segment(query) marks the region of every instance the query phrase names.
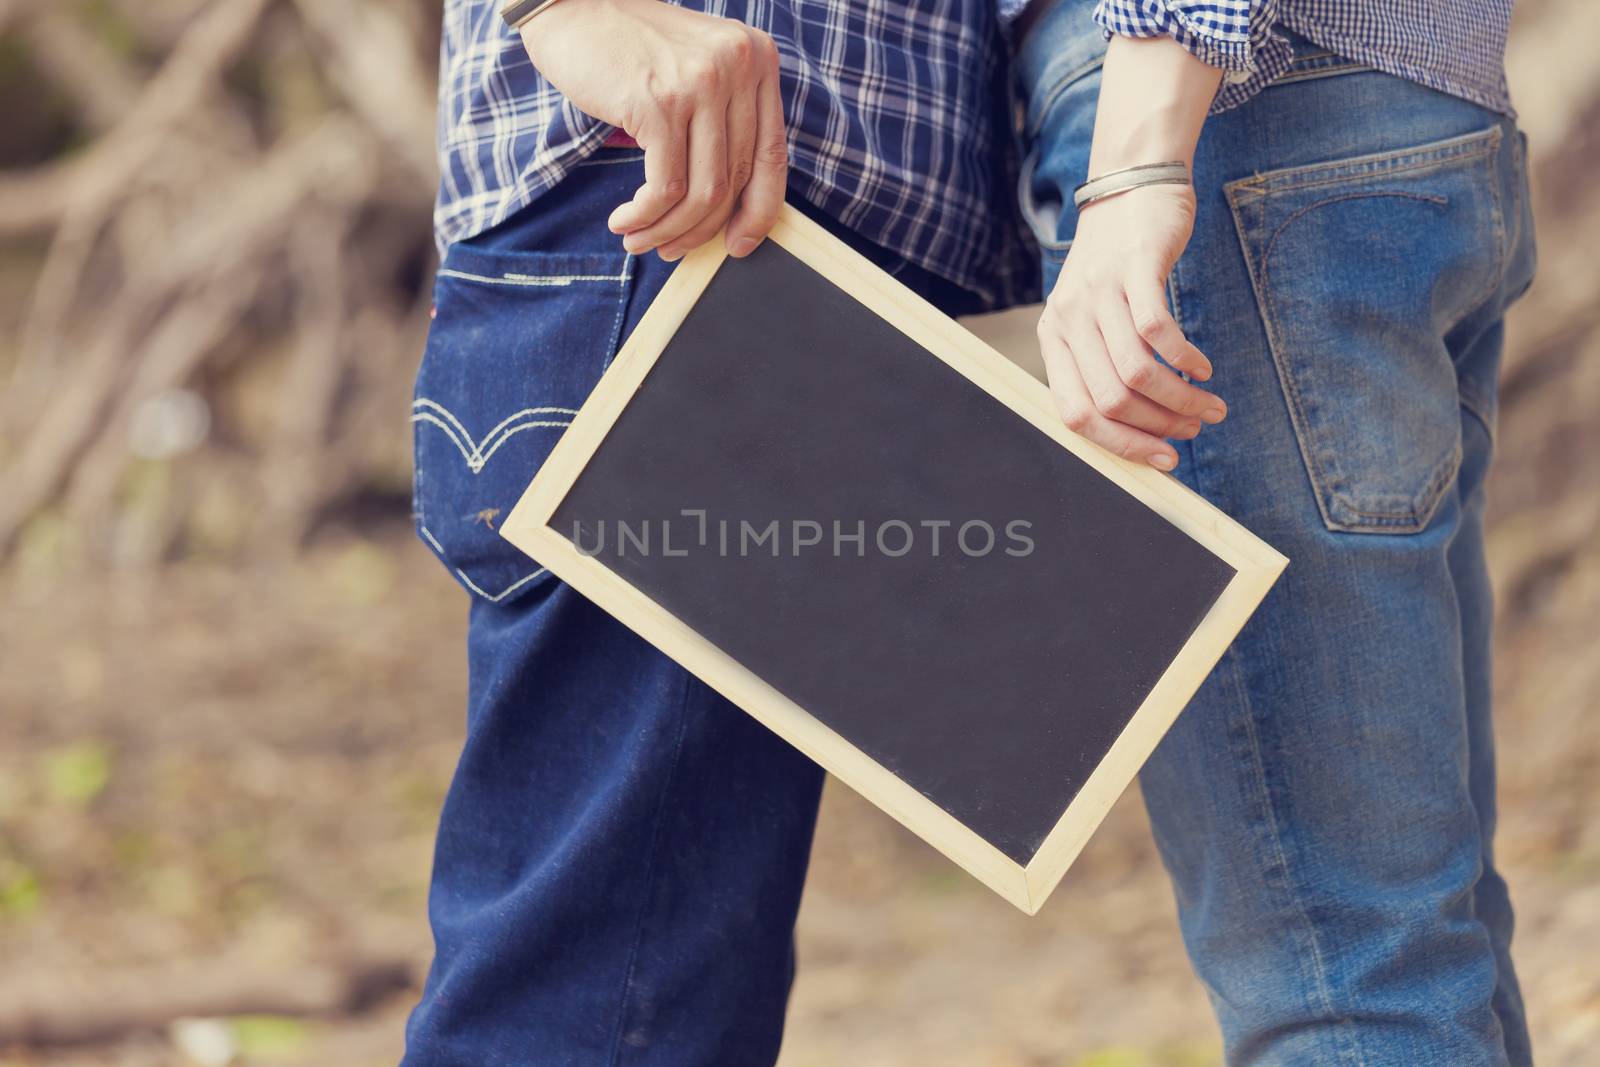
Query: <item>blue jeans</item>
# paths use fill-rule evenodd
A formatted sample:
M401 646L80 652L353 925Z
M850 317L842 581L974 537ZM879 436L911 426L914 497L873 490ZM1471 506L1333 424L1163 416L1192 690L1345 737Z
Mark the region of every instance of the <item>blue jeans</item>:
M792 936L823 777L817 766L512 547L495 530L671 271L658 257L630 258L604 221L644 181L640 152L607 149L506 224L449 249L435 283L435 317L415 386L414 510L417 533L470 595L467 738L440 821L429 907L437 950L423 996L408 1022L405 1067L554 1067L757 1066L775 1061L793 969ZM839 234L904 282L953 313L972 306L971 295L845 233Z
M1220 1020L1230 1064L1452 1067L1531 1062L1523 1007L1509 952L1513 912L1493 859L1495 799L1490 703L1491 594L1484 561L1484 482L1492 450L1504 310L1530 283L1534 259L1521 134L1505 116L1356 64L1300 39L1294 69L1246 105L1208 120L1195 163L1198 215L1193 239L1169 281L1176 318L1216 367L1210 387L1228 401L1227 421L1178 446L1180 478L1290 557L1288 570L1140 775L1155 836L1175 888L1186 946ZM1026 105L1025 211L1043 247L1048 292L1075 232L1070 190L1085 177L1104 41L1089 19L1094 0L1062 0L1023 39L1016 67Z

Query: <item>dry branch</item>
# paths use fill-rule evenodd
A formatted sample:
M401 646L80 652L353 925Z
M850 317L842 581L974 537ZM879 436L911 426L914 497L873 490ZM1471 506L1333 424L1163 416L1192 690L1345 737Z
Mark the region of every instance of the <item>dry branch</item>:
M244 50L268 0L219 0L203 11L123 118L113 129L83 152L35 171L0 178L0 234L36 231L58 223L65 212L73 208L81 210L115 198L142 164L162 149L164 129L200 111L205 96L215 88L218 76Z
M161 1034L170 1023L183 1018L222 1018L246 1015L274 1015L313 1018L331 1018L360 1013L415 985L416 969L410 960L397 957L360 957L277 974L261 974L230 960L208 965L191 961L182 967L126 972L75 990L42 989L36 984L16 985L0 1001L0 1048L45 1049L113 1043L137 1036Z
M31 425L19 460L10 474L11 492L0 500L0 549L9 544L24 521L50 501L91 441L104 427L110 404L124 389L143 341L159 319L173 313L201 280L235 276L249 259L269 257L305 200L353 181L371 180L363 172L359 132L335 116L294 143L276 150L261 168L247 173L198 204L171 247L153 257L136 277L128 278L86 342L85 355L73 363L74 371Z
M201 0L183 24L118 1L121 18L171 47L141 91L135 70L109 54L85 16L62 8L3 6L0 19L21 14L36 66L78 110L88 145L33 169L0 173L0 239L48 231L51 238L8 360L0 350L0 371L10 377L0 407L0 474L9 490L0 501L0 556L34 516L58 506L89 531L111 527L128 464L128 425L139 406L163 390L198 386L217 412L227 406L228 376L257 359L278 358L286 365L273 429L220 426L235 447L255 456L262 538L292 548L336 493L374 481L395 483L404 450L340 447L343 465L329 465L335 427L393 425L392 409L376 420L361 413L378 402L346 382L407 375L410 350L394 341L416 325L413 288L425 271L431 174L431 76L409 20L391 6L353 0L300 4L260 0ZM324 97L306 120L307 71ZM181 507L194 503L193 494L174 494ZM252 63L250 77L237 77L240 62ZM208 463L206 450L183 463Z
M138 94L140 78L98 35L88 30L83 23L56 9L46 9L36 13L24 23L26 41L33 48L35 63L45 69L52 82L76 98L88 123L98 130L110 128L124 117Z

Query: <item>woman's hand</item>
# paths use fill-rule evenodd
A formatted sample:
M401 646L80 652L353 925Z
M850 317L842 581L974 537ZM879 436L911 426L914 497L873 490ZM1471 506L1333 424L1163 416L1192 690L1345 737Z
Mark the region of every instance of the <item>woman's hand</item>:
M1181 379L1176 370L1203 382L1211 376L1211 362L1189 342L1167 308L1166 280L1192 234L1195 196L1190 186L1156 185L1131 190L1085 206L1080 213L1072 246L1038 325L1038 335L1056 405L1069 428L1124 457L1170 471L1178 457L1164 438L1189 439L1199 433L1202 423L1219 423L1226 415L1222 400Z
M1192 439L1204 424L1220 422L1227 412L1221 400L1179 377L1180 371L1201 382L1211 378L1211 363L1185 336L1168 309L1165 282L1192 234L1196 203L1192 186L1151 184L1091 202L1080 210L1070 251L1037 329L1052 391L1068 427L1119 455L1169 471L1177 465L1177 454L1164 438ZM1170 37L1133 38L1117 36L1109 42L1103 67L1088 175L1101 176L1134 165L1179 161L1189 166L1222 72L1199 61Z
M657 249L664 260L675 260L715 235L726 223L726 247L733 256L748 255L768 233L783 202L787 173L787 149L776 48L770 36L738 21L703 14L656 0L564 0L532 20L524 30L524 42L534 66L581 111L626 131L645 151L645 184L610 216L609 225L632 254Z

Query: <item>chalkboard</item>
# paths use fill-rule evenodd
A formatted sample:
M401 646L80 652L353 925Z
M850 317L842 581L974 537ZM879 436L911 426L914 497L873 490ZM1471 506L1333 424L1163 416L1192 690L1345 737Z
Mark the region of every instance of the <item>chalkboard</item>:
M502 528L503 534L1025 910L1034 912L1285 563L1283 558L1167 476L1118 459L1065 431L1040 385L798 213L787 211L772 239L745 260L725 259L713 243L684 260Z

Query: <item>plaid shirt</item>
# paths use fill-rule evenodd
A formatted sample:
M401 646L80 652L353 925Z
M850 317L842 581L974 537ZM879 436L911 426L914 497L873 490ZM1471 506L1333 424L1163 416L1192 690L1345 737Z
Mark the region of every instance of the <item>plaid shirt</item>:
M1037 267L1014 216L1014 144L1008 121L1004 44L994 0L674 0L712 14L738 19L772 34L779 51L791 156L789 188L858 234L973 292L989 307L1023 302L1037 295ZM580 112L532 67L519 38L501 22L496 0L447 0L444 18L438 137L442 175L434 223L440 249L500 223L552 187L602 144L613 128Z
M1171 36L1202 61L1227 71L1212 110L1224 110L1244 102L1288 68L1293 54L1287 41L1273 32L1274 25L1283 25L1337 54L1507 114L1513 114L1503 64L1512 0L1098 0L1093 17L1106 33L1134 37Z

